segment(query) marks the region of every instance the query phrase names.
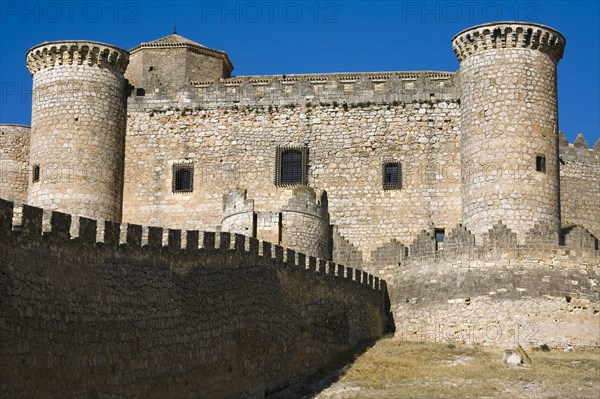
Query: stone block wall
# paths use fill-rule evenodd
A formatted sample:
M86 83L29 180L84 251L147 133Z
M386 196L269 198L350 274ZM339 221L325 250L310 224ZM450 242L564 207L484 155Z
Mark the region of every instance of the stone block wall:
M411 247L409 257L396 269L391 297L397 336L406 340L478 343L487 345L510 346L519 343L525 346L548 345L555 348L578 347L596 347L600 345L600 254L597 238L579 226L563 232L565 245L558 246L557 241L532 239L550 226L535 226L524 244L517 243L516 234L500 222L485 234L482 245L475 245L475 236L461 225L452 230L447 238L443 249L423 251L423 247L434 248L433 237L429 246L425 246L425 237L419 237Z
M17 202L22 203L26 202L29 177L29 156L30 126L4 124L0 126L0 198L5 198Z
M461 99L462 221L479 239L496 221L501 220L516 233L519 240L523 241L525 233L541 222L552 224L557 232L560 228L558 150L558 107L556 67L564 51L565 38L556 30L541 25L516 23L489 23L465 30L453 37L453 48L461 64L460 71Z
M292 189L292 196L285 207L282 210L281 228L282 234L282 245L320 258L330 260L331 258L329 240L329 217L326 192L317 199L317 195L312 188L305 186L297 186Z
M136 108L130 98L126 155L123 220L132 223L167 226L173 228L210 230L221 223L223 195L238 186L247 190L247 197L254 201L254 210L257 214L278 212L286 206L292 195L292 188L275 185L275 174L277 146L306 145L308 149L308 186L318 191L327 191L330 223L336 226L340 234L369 260L370 253L393 238L401 242L410 242L421 229L432 227L448 228L461 222L459 102L438 100L423 102L368 104L348 104L298 105L294 107L250 107L207 109L175 108L177 102L170 102L171 110L153 109L150 101L146 103L147 108ZM194 163L194 191L190 193L173 193L171 189L172 165L178 162ZM389 161L401 163L402 189L385 191L382 180L382 165Z
M223 196L223 218L221 224L221 229L224 231L241 234L257 238L254 231L254 201L247 198L247 194L246 190L237 188L230 191Z
M384 330L386 289L385 282L361 272L237 234L187 231L183 250L181 231L166 230L167 241L161 228L98 222L59 213L45 213L40 209L24 205L21 218L16 218L12 203L0 200L0 336L0 391L3 396L14 398L40 397L51 398L77 397L214 398L238 397L260 398L314 373L342 352L353 349L360 341L378 338ZM48 232L43 226L49 217Z
M29 160L31 167L39 167L40 180L29 185L27 202L31 205L96 218L120 221L122 214L122 194L127 108L126 82L123 75L127 66L129 54L120 48L100 43L79 41L67 42L46 42L31 49L27 55L27 66L33 77L32 122Z
M569 144L562 133L559 145L561 161L560 166L561 222L563 227L580 225L592 232L596 237L600 237L600 138L592 150L581 134L573 144Z

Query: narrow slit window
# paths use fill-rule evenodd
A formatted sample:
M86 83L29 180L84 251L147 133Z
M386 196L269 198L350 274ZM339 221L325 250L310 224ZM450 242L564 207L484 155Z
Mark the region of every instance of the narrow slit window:
M306 147L298 146L292 147L277 147L276 170L276 177L275 181L276 185L285 186L300 185L307 184L307 151Z
M40 178L40 166L38 165L34 165L32 169L32 182L34 183L39 182Z
M194 173L194 169L193 165L189 164L173 164L172 187L172 191L175 193L188 193L193 191Z
M402 175L401 166L400 162L384 162L383 167L383 188L386 190L399 189L402 187L401 180Z
M546 157L543 155L537 155L536 158L536 171L544 173L546 172Z
M438 250L443 248L443 244L445 239L445 229L439 228L438 228L434 230L434 231L436 246Z

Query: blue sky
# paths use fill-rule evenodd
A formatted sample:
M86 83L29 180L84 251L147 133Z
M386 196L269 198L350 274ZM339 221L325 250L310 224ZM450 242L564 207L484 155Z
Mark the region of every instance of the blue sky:
M31 78L25 67L25 55L28 49L44 41L75 39L101 41L129 49L144 41L151 41L172 33L174 24L181 35L207 46L227 51L235 67L234 75L311 73L328 72L433 70L454 71L460 67L450 47L453 34L473 25L500 20L523 20L545 24L561 31L568 38L565 54L559 65L559 125L571 142L581 131L590 145L595 144L600 132L600 1L594 1L358 1L298 1L276 0L254 1L102 1L70 0L66 1L0 1L0 123L30 124L31 92Z

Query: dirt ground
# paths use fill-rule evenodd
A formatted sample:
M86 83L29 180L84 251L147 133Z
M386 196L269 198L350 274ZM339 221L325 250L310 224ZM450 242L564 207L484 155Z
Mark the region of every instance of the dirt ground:
M537 348L525 349L530 360L519 366L507 366L502 361L504 348L454 344L408 342L393 338L383 338L358 356L349 364L301 386L294 391L281 392L273 398L355 399L452 398L503 398L549 399L556 398L600 399L600 348L581 351L547 351Z

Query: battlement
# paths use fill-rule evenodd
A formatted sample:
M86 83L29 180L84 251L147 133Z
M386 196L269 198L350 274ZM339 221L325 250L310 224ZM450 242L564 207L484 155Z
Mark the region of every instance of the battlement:
M287 204L283 209L284 212L296 212L305 214L329 221L328 206L327 194L324 191L317 200L317 195L314 189L308 186L301 185L293 188L292 191L292 195Z
M348 107L353 104L384 103L408 103L416 101L426 102L459 101L459 92L455 73L451 72L419 71L411 72L346 73L287 75L243 76L217 80L199 81L192 81L190 86L180 90L174 96L161 89L153 92L146 92L144 96L133 95L129 98L128 107L133 110L140 109L156 109L173 107L188 108L206 108L260 106L292 106L310 104L337 104Z
M194 256L199 263L208 263L219 252L226 251L236 258L249 259L258 264L267 265L308 273L317 274L325 278L340 278L360 284L377 291L385 290L386 285L385 281L366 272L312 256L287 248L240 234L233 234L228 232L186 231L184 237L182 230L166 229L159 227L101 221L42 209L25 205L21 206L9 201L0 199L0 238L4 239L9 235L17 235L19 239L35 241L40 240L50 241L58 245L80 245L82 250L88 250L92 247L111 253L138 254L159 259Z
M385 281L363 272L238 234L191 231L170 230L154 227L98 221L28 206L19 207L0 199L0 289L3 307L0 317L2 329L0 374L3 378L2 393L14 398L25 393L34 397L81 397L92 391L106 397L148 396L148 380L162 382L152 389L154 397L192 397L200 392L208 397L265 397L265 393L279 391L292 381L301 381L329 366L335 358L379 337L386 331L389 303ZM45 372L32 375L26 372L36 367ZM164 373L179 363L176 375ZM140 379L140 366L145 377ZM100 388L96 381L105 381Z
M503 259L511 259L516 262L524 259L529 260L545 260L557 255L569 258L588 259L586 263L600 271L600 244L597 238L586 229L580 226L573 226L562 229L560 237L553 231L552 226L547 223L537 223L526 235L524 243L518 243L516 234L500 220L494 226L485 233L481 244L477 245L474 235L461 224L452 229L442 245L438 245L434 237L424 230L420 233L410 246L404 264L411 264L425 262L441 262L450 261L471 262L487 262Z
M50 68L62 65L84 65L110 69L120 74L124 74L129 61L129 53L125 50L115 46L103 43L90 41L59 41L57 42L45 42L30 49L26 56L27 68L32 76L42 69Z
M573 143L569 143L569 142L562 131L559 134L559 148L561 155L568 154L573 155L575 154L581 156L589 156L595 158L600 157L600 138L598 139L593 147L590 146L581 132L576 138Z
M560 32L547 26L533 23L509 22L494 22L480 25L463 30L454 36L452 40L452 48L460 62L474 54L491 49L514 48L523 48L537 50L547 54L556 64L562 58L566 40Z

